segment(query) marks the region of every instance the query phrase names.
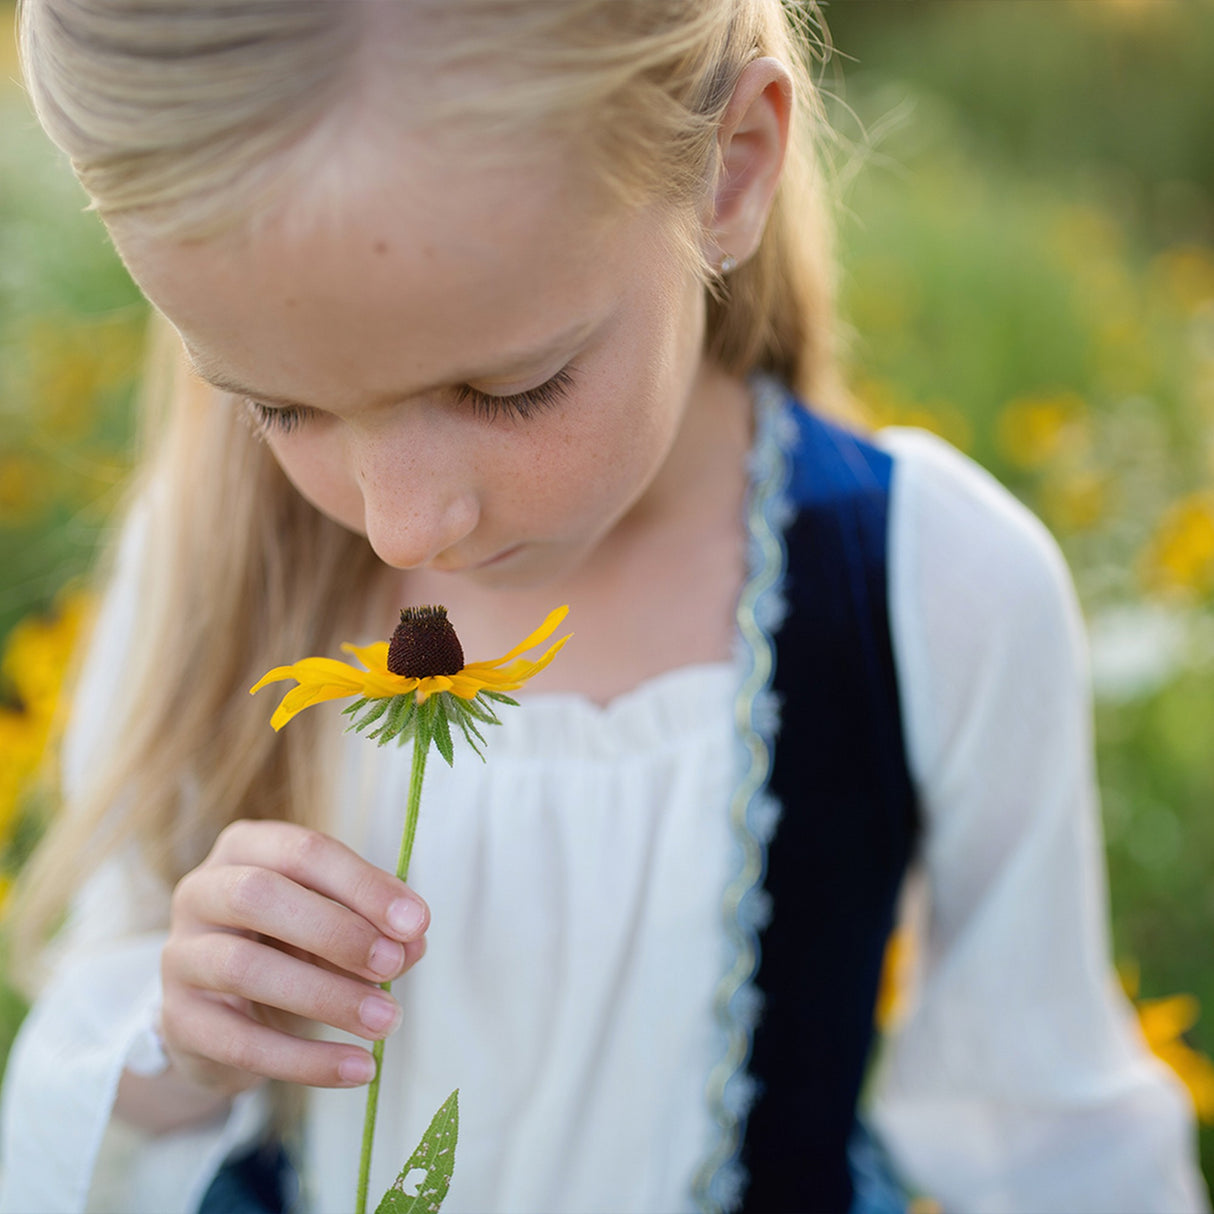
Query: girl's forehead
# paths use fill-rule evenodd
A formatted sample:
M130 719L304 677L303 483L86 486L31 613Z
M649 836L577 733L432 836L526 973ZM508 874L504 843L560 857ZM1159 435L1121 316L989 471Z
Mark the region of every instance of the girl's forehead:
M427 148L406 149L324 207L309 199L304 208L265 215L206 241L184 242L148 237L130 220L116 227L115 238L138 282L178 329L201 363L235 380L284 396L303 391L329 400L357 378L371 391L397 392L404 383L441 382L468 364L470 349L488 359L546 346L604 314L628 287L624 265L659 255L663 226L654 213L604 208L601 196L572 157L555 155L537 172L535 156L515 167L451 163Z

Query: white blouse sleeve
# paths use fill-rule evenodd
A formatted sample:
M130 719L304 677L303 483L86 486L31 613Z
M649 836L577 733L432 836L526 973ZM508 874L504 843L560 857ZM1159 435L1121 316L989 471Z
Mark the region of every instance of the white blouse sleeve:
M166 1063L154 1029L160 1003L159 958L166 934L169 892L130 849L104 863L83 887L55 949L50 976L20 1030L5 1071L0 1127L0 1214L65 1214L94 1209L136 1214L175 1214L193 1210L225 1156L256 1134L264 1119L264 1097L254 1091L234 1100L230 1114L200 1128L153 1137L110 1121L121 1072L156 1074ZM100 614L76 694L63 752L64 786L69 793L86 779L107 712L109 689L116 685L130 640L138 582L139 525L129 526L115 575Z
M895 458L890 537L891 622L911 771L919 792L925 827L921 859L929 899L919 978L908 1013L887 1045L876 1081L872 1116L905 1176L951 1211L999 1214L1187 1214L1209 1208L1196 1166L1192 1108L1180 1083L1145 1048L1128 1004L1116 989L1110 963L1102 845L1094 775L1086 651L1081 616L1064 562L1045 529L986 473L944 443L923 432L893 429L880 438Z

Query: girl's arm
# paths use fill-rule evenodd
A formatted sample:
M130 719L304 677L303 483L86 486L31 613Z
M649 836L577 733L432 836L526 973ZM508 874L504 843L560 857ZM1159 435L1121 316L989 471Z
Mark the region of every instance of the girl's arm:
M885 1059L874 1112L905 1174L949 1209L1070 1214L1131 1209L1142 1214L1206 1210L1206 1194L1195 1166L1193 1112L1183 1088L1145 1048L1128 1005L1117 990L1109 955L1107 901L1093 759L1086 652L1081 619L1068 572L1045 529L978 467L928 435L902 432L887 437L897 459L891 546L891 611L911 766L921 794L929 907L918 994Z

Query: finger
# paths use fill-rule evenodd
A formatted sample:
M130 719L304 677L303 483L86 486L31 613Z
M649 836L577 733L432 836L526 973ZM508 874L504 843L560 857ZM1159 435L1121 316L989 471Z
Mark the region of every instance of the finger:
M262 867L276 870L298 883L357 912L385 934L401 941L418 938L428 928L429 914L426 904L399 879L366 861L353 850L329 836L292 823L240 820L224 829L211 853L218 862L232 865Z
M398 973L384 978L376 977L375 982L380 983L399 977L410 970L427 953L427 938L422 936L419 940L410 941L403 945L404 953L404 964ZM332 973L347 974L351 972L337 966L323 957L280 941L275 941L273 946Z
M373 1040L385 1037L399 1026L401 1011L396 1001L379 987L327 972L314 965L244 936L223 931L188 937L166 951L165 972L170 979L205 991L238 996L254 1003L278 1009Z
M404 944L381 933L361 915L269 868L239 865L208 865L184 878L175 894L175 907L179 922L216 926L259 934L322 959L340 970L378 982L394 978L402 972L407 958Z
M313 1086L335 1088L357 1087L370 1081L374 1073L374 1060L369 1052L351 1044L302 1039L261 1025L221 1002L202 997L181 1001L166 1000L161 1015L162 1031L170 1053L186 1073L203 1085L232 1094L249 1086L248 1075Z

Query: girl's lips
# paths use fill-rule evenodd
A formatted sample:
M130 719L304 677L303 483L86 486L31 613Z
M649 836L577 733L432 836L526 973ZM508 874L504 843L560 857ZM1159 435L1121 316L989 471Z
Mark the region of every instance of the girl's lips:
M517 544L483 561L458 567L448 567L440 570L445 573L460 574L480 571L494 566L507 560L523 548L523 544Z
M481 563L472 567L474 569L484 569L490 567L507 560L522 548L522 544L516 544Z

